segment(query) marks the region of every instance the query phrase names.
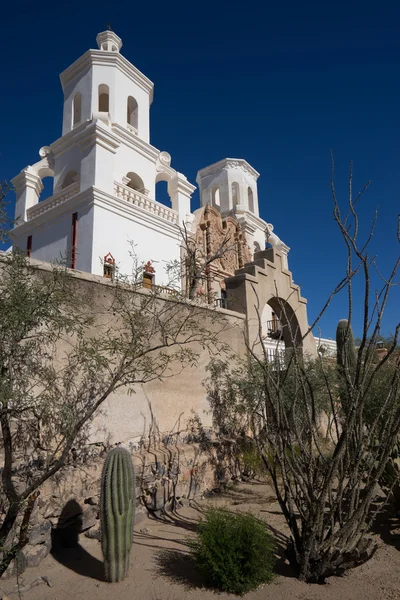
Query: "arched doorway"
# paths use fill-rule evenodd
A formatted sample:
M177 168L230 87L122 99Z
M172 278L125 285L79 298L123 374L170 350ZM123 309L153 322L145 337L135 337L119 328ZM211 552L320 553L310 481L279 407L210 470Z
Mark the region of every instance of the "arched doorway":
M294 348L316 357L316 350L315 341L309 329L307 315L307 301L301 295L299 286L293 283L291 273L285 268L285 258L280 250L272 248L257 253L257 259L248 264L232 277L225 279L227 294L228 304L231 309L246 315L246 332L248 344L252 351L260 355L264 354L264 338L271 340L275 346L285 347L285 352Z
M271 317L268 321L268 334L274 339L278 338L284 342L286 348L291 347L301 348L303 344L301 330L299 322L295 313L289 302L279 297L271 297L266 304L263 311L267 310Z
M288 350L292 351L293 348L301 351L303 344L300 326L295 313L289 303L280 297L272 297L265 305L261 314L261 334L264 350L264 354L269 362L283 366L288 355Z

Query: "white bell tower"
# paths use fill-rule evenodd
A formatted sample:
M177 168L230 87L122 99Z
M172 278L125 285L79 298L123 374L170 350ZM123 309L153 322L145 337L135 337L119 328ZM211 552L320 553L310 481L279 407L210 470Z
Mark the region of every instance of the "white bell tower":
M211 165L199 171L196 180L200 187L201 201L202 206L209 204L217 208L222 214L233 210L235 213L245 211L259 217L258 203L257 180L260 174L254 169L244 159L230 159L228 158Z
M196 180L200 189L200 199L202 207L208 204L220 211L223 216L230 214L235 215L241 225L252 253L257 251L264 250L266 242L279 248L284 256L284 264L288 269L287 256L290 249L273 232L273 226L259 217L259 210L257 181L259 174L245 159L226 158L199 171Z
M117 123L133 132L145 142L149 142L149 116L150 106L153 100L153 83L125 59L120 53L122 41L113 31L106 31L99 34L96 39L98 46L98 50L90 50L63 72L60 77L64 95L64 109L62 135L64 135L84 121L90 120L94 116L105 123Z
M96 37L98 49L88 50L60 75L64 96L62 137L40 150L41 161L24 169L13 181L17 196L16 209L17 224L13 231L14 244L27 251L30 256L48 262L64 257L70 267L97 274L103 274L102 258L110 253L122 273L129 274L132 269L131 246L133 242L140 261L154 263L156 284L167 284L166 264L180 258L180 241L178 224L191 220L190 199L195 187L188 182L186 177L171 167L171 156L166 151L162 152L150 145L150 108L153 98L153 83L121 54L122 41L113 31L104 31ZM160 181L167 181L171 206L166 206L157 201L156 184ZM43 177L54 176L53 195L40 202Z

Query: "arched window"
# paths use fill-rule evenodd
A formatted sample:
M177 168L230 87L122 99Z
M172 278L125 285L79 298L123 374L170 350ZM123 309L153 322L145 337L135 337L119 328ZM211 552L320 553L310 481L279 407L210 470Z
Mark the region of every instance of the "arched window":
M212 205L218 207L220 207L220 191L218 187L214 187L212 191Z
M39 163L40 167L37 169L36 174L40 177L41 183L41 191L38 200L40 202L44 200L53 195L54 191L54 171L50 164L48 160L46 162L44 159Z
M74 170L70 170L66 175L61 186L61 190L67 187L73 183L79 180L79 178L78 173Z
M105 84L101 84L98 89L98 111L100 112L104 112L108 113L109 111L109 87Z
M129 179L127 186L134 190L141 192L139 193L144 193L145 189L143 181L137 174L133 172L129 172L126 177Z
M73 99L72 112L73 123L73 127L77 125L77 124L81 122L81 103L82 105L81 97L81 93L79 92L77 93L76 93Z
M232 204L234 208L239 204L240 204L240 200L239 185L237 182L233 182L232 185Z
M248 208L250 212L254 212L254 205L253 192L251 188L249 186L248 188Z
M158 181L156 179L156 201L161 204L170 208L172 203L171 197L169 193L168 184L168 180L159 178Z
M134 97L130 96L129 96L127 100L127 123L132 126L136 129L138 129L138 106L137 102Z
M42 188L39 198L39 202L41 202L52 196L54 192L54 176L52 175L46 175L41 178Z

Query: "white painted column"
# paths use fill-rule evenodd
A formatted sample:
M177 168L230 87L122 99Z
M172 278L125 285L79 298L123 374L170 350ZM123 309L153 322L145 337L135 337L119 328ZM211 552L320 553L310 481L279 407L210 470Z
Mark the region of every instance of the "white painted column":
M182 222L186 222L191 213L191 196L196 188L188 182L187 178L182 173L177 173L175 177L168 183L168 191L171 199L172 209L178 212L178 223L181 227Z
M114 157L120 144L119 140L111 131L109 127L100 121L96 121L93 125L87 136L80 142L82 155L80 179L80 190L83 191L91 187L95 187L112 195L114 191Z
M43 190L43 185L40 176L30 167L25 168L21 173L11 180L11 182L15 189L16 193L15 221L19 223L27 220L27 211L38 203L41 191Z

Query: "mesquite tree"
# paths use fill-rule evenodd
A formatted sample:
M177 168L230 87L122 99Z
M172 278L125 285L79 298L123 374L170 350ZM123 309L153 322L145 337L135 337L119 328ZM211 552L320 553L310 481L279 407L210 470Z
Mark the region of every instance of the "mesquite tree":
M137 281L119 281L103 286L78 280L65 267L39 264L14 251L0 256L0 410L2 469L1 477L0 576L28 540L28 528L33 508L42 484L57 473L71 458L73 449L84 449L90 423L96 412L114 392L123 388L129 393L134 393L136 385L173 376L184 368L197 364L199 348L217 351L223 345L218 341L225 323L219 314L189 302L178 291L166 299L157 288L144 291L139 288Z
M277 498L291 534L287 549L288 555L301 580L321 583L328 575L337 575L368 560L376 549L375 542L368 532L374 517L372 502L376 496L378 485L396 443L400 428L400 355L395 351L398 344L400 323L396 326L394 336L386 354L382 357L376 351L389 294L394 286L400 258L385 278L379 270L380 289L372 290L376 265L368 251L376 220L364 241L360 242L359 219L355 206L363 192L353 199L351 188L352 175L350 171L349 209L342 215L336 195L333 174L331 182L335 219L347 249L347 262L345 275L335 288L318 317L305 335L315 327L334 295L346 289L350 306L343 338L348 343L354 308L361 304L353 289L354 278L359 276L363 279L362 318L363 328L359 347L354 357L351 352L339 367L323 359L310 360L302 354L300 346L292 336L293 347L284 369L271 365L266 354L262 356L249 346L250 362L234 370L227 364L214 364L209 382L209 396L216 426L222 435L234 436L236 430L251 437L270 476ZM320 408L329 405L333 421L333 432L328 448L318 420ZM400 219L396 236L400 243ZM281 311L285 314L285 303L281 301Z

